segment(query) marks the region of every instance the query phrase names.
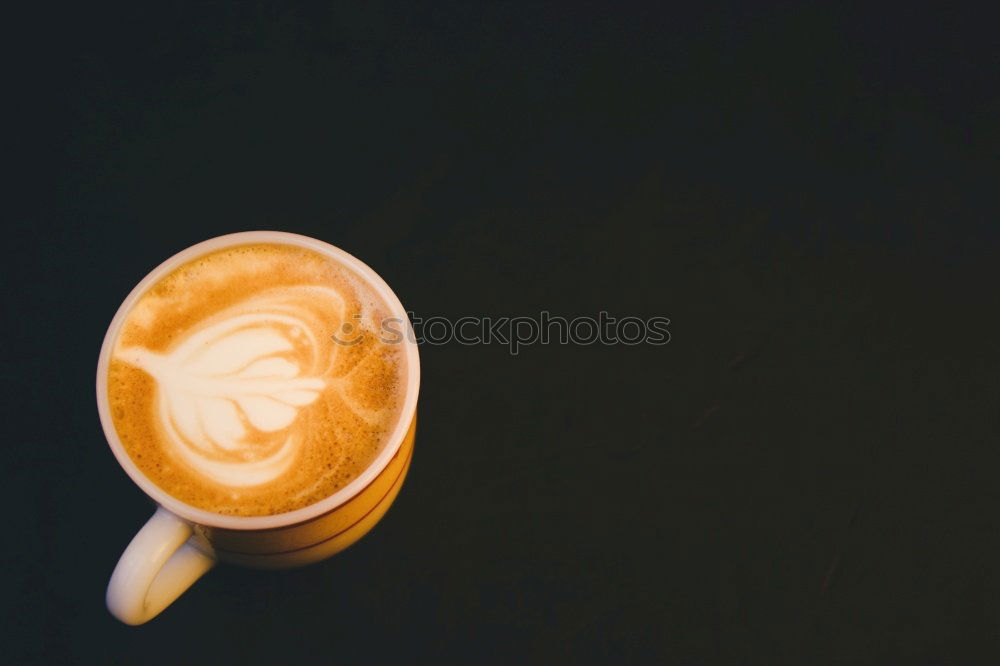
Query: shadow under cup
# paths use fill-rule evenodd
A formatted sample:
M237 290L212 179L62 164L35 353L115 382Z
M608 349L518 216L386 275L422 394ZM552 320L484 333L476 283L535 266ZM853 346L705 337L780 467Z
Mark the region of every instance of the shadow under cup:
M126 623L137 624L151 619L218 560L257 568L287 568L316 562L343 550L366 534L388 510L402 486L413 455L419 382L419 357L406 312L388 285L368 266L340 249L316 239L282 232L259 231L233 234L204 241L173 256L148 274L124 300L110 325L100 353L97 375L97 402L102 425L113 454L134 482L159 505L157 513L135 538L122 557L108 587L108 609ZM313 504L285 513L256 516L236 516L219 514L188 505L169 494L144 475L124 449L109 412L107 381L111 352L119 329L132 307L148 289L179 266L199 256L233 246L258 243L296 245L327 256L356 275L381 298L389 313L407 326L400 344L404 345L405 382L398 420L372 461L356 478L329 496ZM162 542L169 542L165 556Z

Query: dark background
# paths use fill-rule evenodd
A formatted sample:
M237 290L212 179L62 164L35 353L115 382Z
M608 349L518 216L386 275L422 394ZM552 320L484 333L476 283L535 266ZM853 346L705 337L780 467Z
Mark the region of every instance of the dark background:
M996 165L998 105L994 32L981 13L952 7L856 10L805 4L754 10L715 5L674 13L635 6L339 6L315 12L247 2L62 8L9 15L7 160L15 169L4 226L7 392L5 551L3 649L13 663L354 663L438 660L470 663L989 664L1000 650L998 432ZM115 463L101 433L93 395L93 373L102 336L119 303L143 274L176 251L217 234L253 229L284 229L329 241L366 261L419 316L666 315L673 340L666 347L530 346L514 359L503 346L424 346L417 455L397 504L371 534L340 556L300 570L268 573L220 566L153 622L135 629L119 624L104 609L103 591L118 556L153 508Z

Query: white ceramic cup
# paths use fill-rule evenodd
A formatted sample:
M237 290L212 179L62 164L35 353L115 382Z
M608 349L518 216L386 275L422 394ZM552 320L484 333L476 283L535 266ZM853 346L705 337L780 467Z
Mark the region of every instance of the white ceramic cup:
M325 559L356 541L375 525L395 498L407 472L412 455L420 371L417 347L406 311L388 285L370 268L350 254L322 241L300 235L271 231L252 231L213 238L177 253L149 273L131 292L116 312L105 336L97 367L97 402L101 422L111 450L127 474L158 506L153 516L129 543L112 575L106 594L107 607L115 617L128 624L142 624L158 614L220 560L260 568L287 568ZM406 388L399 421L372 463L345 487L315 504L282 514L244 517L218 514L185 504L161 489L141 472L123 448L109 413L107 379L110 355L118 332L128 312L145 291L178 266L201 255L228 247L253 243L292 244L326 255L352 271L380 296L394 317L405 326L400 344L405 346Z

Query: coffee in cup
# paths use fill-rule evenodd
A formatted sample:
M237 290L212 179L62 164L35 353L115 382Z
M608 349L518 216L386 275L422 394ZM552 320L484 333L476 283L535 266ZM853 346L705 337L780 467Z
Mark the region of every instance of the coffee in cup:
M359 276L327 255L295 244L250 243L227 247L187 260L148 287L126 314L113 344L107 371L107 398L114 427L128 455L143 474L167 493L185 504L219 514L248 517L279 514L309 506L344 487L370 464L399 420L407 369L385 302Z

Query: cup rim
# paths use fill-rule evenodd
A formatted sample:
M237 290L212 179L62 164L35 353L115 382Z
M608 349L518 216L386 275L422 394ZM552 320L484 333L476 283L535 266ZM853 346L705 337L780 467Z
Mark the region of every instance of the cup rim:
M398 451L406 435L416 408L420 374L418 349L407 314L395 293L375 271L354 256L328 243L303 235L278 231L250 231L233 233L211 238L186 248L168 258L147 274L130 292L118 308L105 334L98 360L96 384L99 416L108 443L116 459L132 480L157 503L183 519L204 526L234 530L262 530L289 526L307 521L329 512L351 499L378 477ZM124 449L110 416L107 392L107 376L111 350L118 332L128 312L149 287L182 263L212 251L253 243L285 244L308 248L330 257L353 272L378 294L391 311L405 322L404 342L406 353L406 389L398 420L390 436L376 457L361 474L341 489L317 502L298 509L278 514L257 516L235 516L218 513L192 506L174 497L158 486L142 472Z

